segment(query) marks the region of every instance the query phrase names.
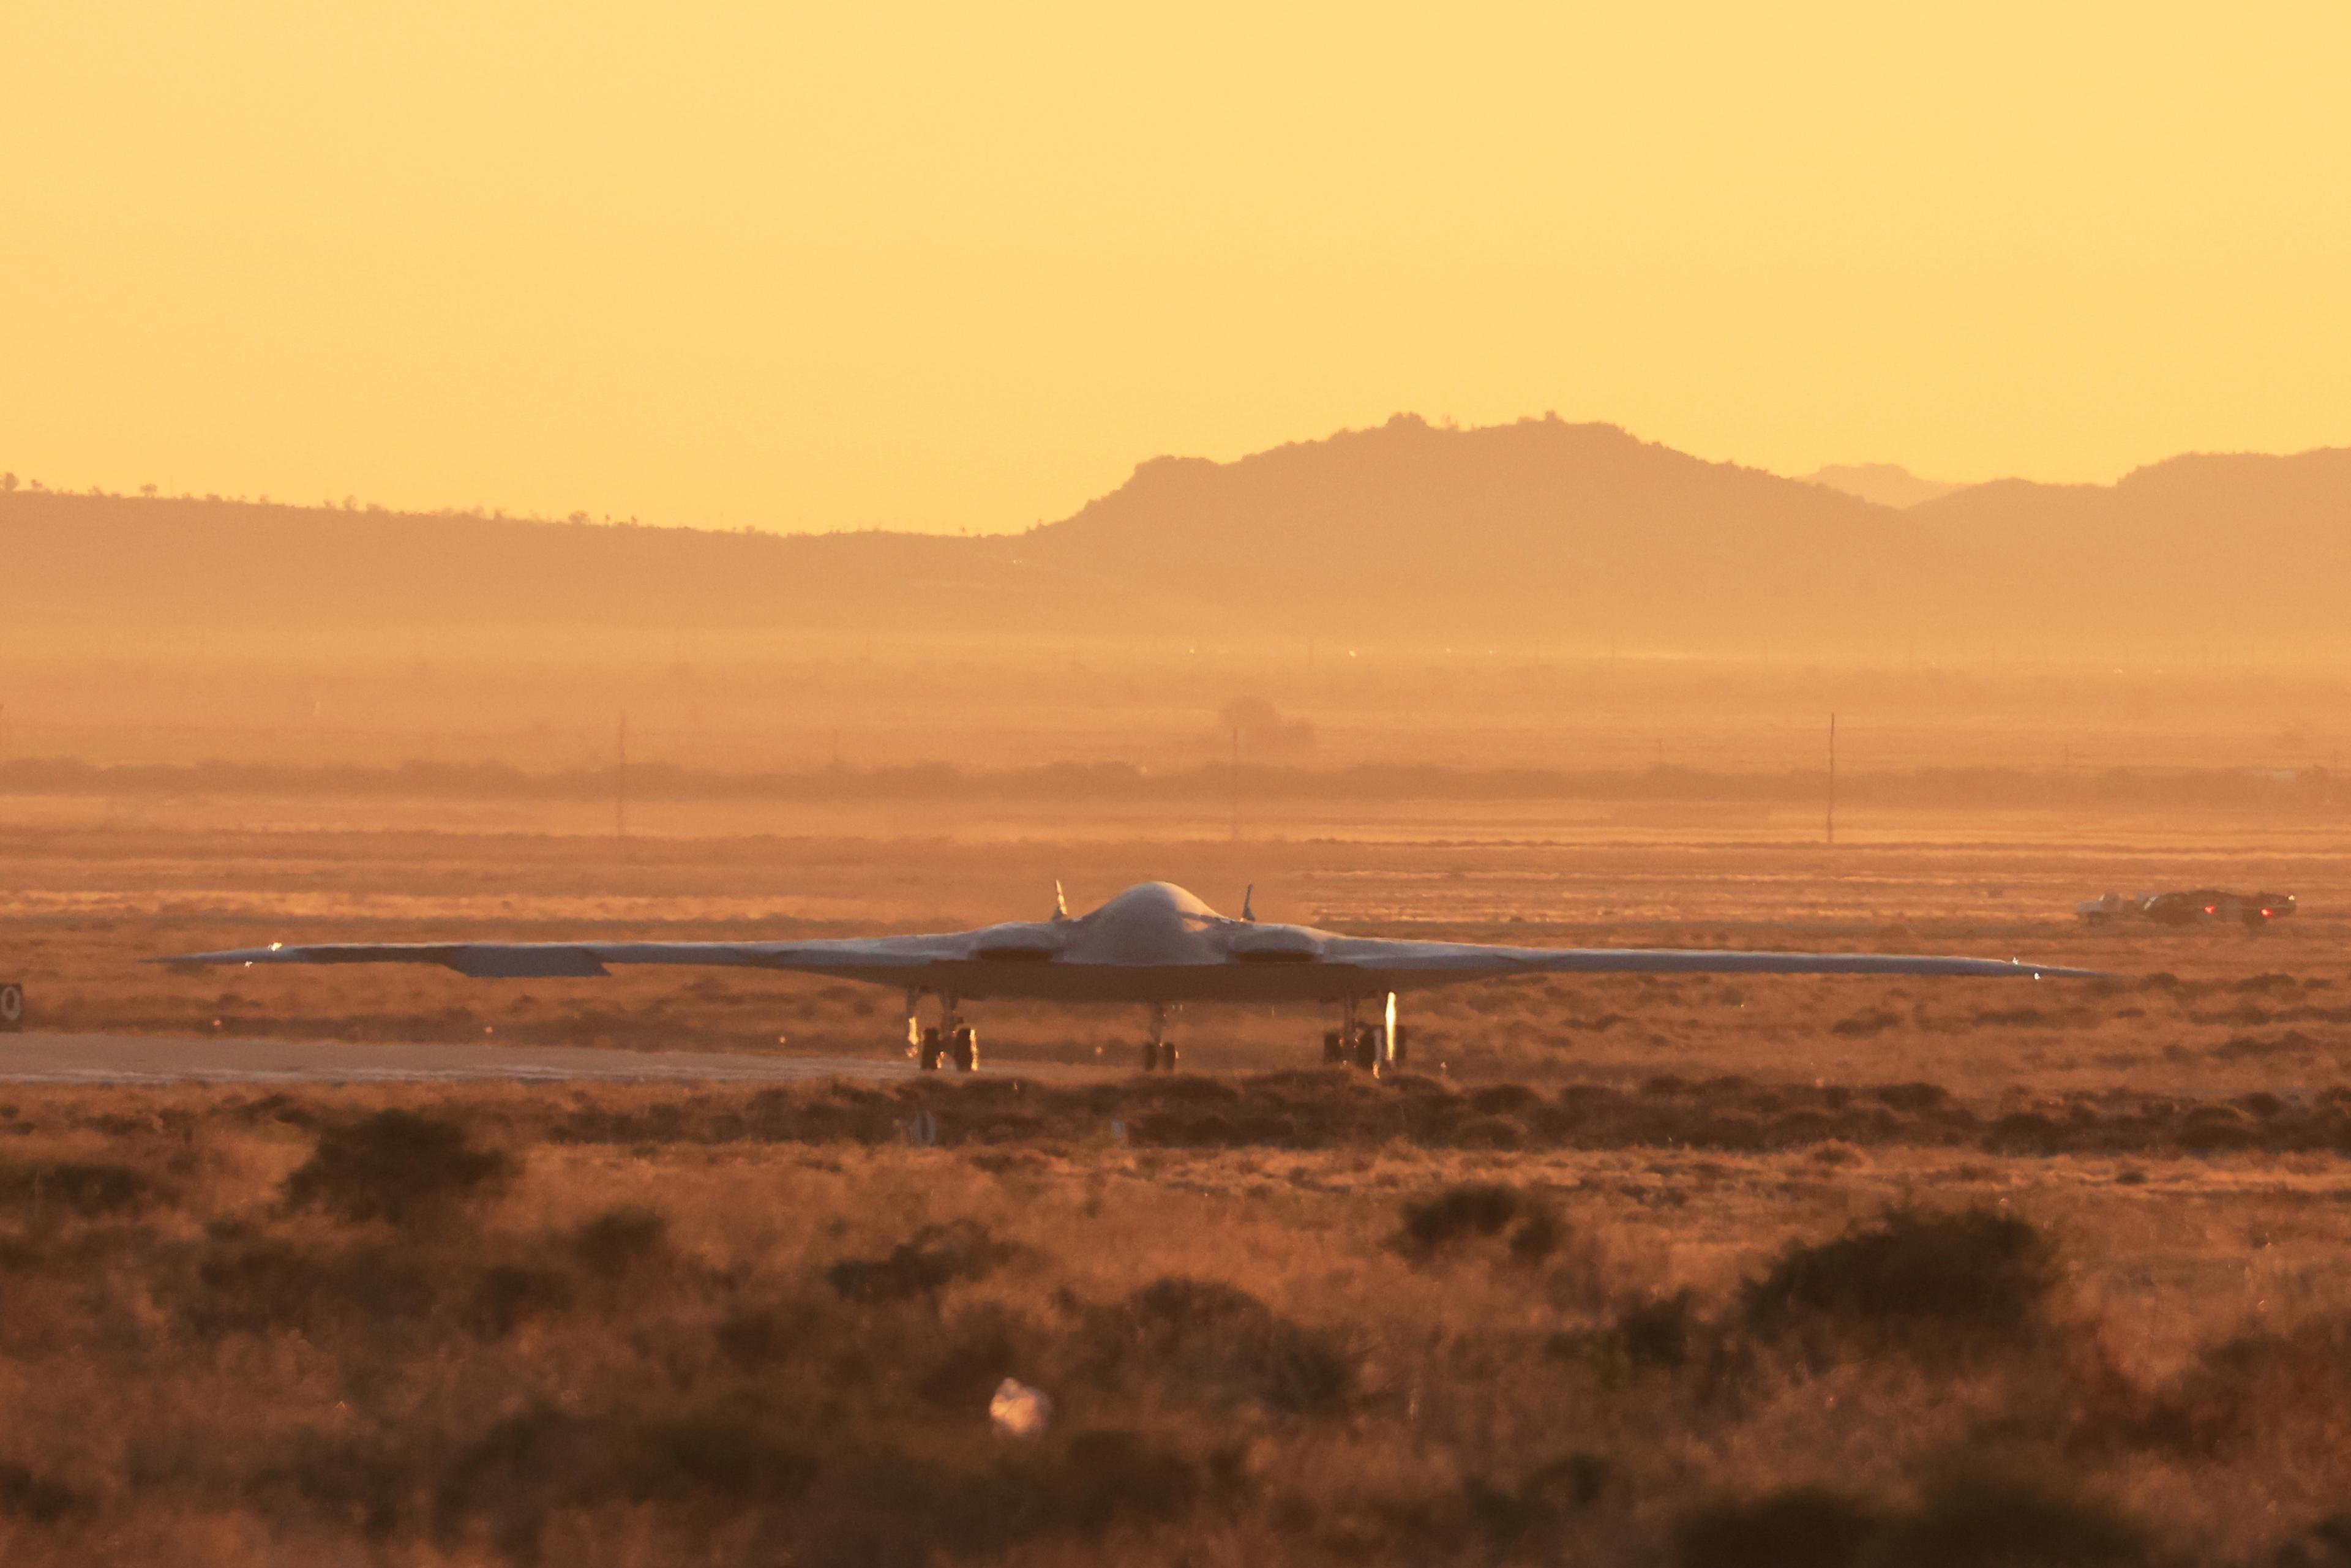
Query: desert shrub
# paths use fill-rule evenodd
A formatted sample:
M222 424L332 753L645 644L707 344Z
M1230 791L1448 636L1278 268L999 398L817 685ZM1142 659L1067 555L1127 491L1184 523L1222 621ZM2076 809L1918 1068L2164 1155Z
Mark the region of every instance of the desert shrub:
M1474 1116L1455 1124L1449 1133L1440 1135L1423 1134L1422 1141L1442 1146L1479 1150L1513 1150L1521 1147L1526 1140L1525 1129L1513 1121L1499 1116Z
M1463 1240L1499 1236L1516 1221L1519 1227L1510 1243L1513 1257L1535 1264L1549 1257L1565 1238L1565 1227L1547 1207L1504 1185L1466 1183L1405 1205L1403 1226L1394 1243L1399 1251L1424 1260Z
M1905 1568L2128 1568L2149 1560L2145 1530L2102 1505L2032 1483L1964 1477L1931 1488L1917 1509L1890 1521L1869 1553L1870 1564L1901 1564Z
M1606 1456L1580 1450L1536 1466L1521 1478L1516 1494L1526 1503L1555 1511L1562 1509L1589 1507L1600 1500L1615 1473L1615 1467Z
M1474 1478L1464 1485L1462 1495L1468 1517L1479 1533L1503 1551L1557 1531L1571 1516L1593 1506L1600 1500L1614 1470L1604 1456L1578 1451L1533 1468L1514 1485L1504 1489Z
M2254 1142L2254 1133L2242 1111L2226 1104L2203 1104L2191 1109L2174 1134L2179 1146L2191 1152L2207 1153L2248 1147Z
M397 1530L414 1479L410 1466L376 1445L324 1431L299 1430L280 1445L281 1454L258 1465L245 1478L243 1491L256 1504L281 1519L301 1508L355 1529L368 1541L383 1541Z
M795 1340L785 1315L769 1307L752 1307L729 1312L716 1326L714 1334L718 1350L741 1369L751 1370L779 1361L789 1353Z
M1619 1314L1613 1328L1614 1340L1628 1364L1637 1367L1680 1368L1687 1360L1694 1330L1693 1292L1686 1289L1669 1295L1637 1301Z
M502 1152L474 1145L462 1122L403 1109L389 1109L322 1130L311 1157L287 1177L285 1193L293 1207L318 1207L352 1222L381 1218L398 1225L443 1217L465 1201L495 1191L514 1176L514 1162Z
M1405 1206L1403 1227L1394 1244L1408 1256L1425 1261L1461 1240L1509 1234L1508 1250L1513 1260L1531 1266L1548 1260L1570 1237L1566 1224L1549 1205L1502 1185L1464 1184Z
M459 1448L432 1494L433 1531L446 1550L478 1531L504 1555L525 1563L538 1561L539 1538L549 1513L601 1479L612 1448L612 1434L598 1421L542 1406L497 1422L476 1440Z
M1501 1083L1478 1090L1469 1096L1469 1104L1478 1113L1493 1116L1515 1114L1541 1103L1542 1098L1536 1091L1519 1083Z
M827 1270L827 1281L845 1299L865 1301L893 1301L935 1297L953 1282L982 1279L1013 1256L1016 1249L995 1239L984 1226L967 1218L925 1228L880 1259L842 1260Z
M918 1396L937 1406L967 1414L985 1408L991 1392L1006 1375L1018 1375L1041 1359L1043 1337L1035 1323L998 1303L987 1302L955 1315L925 1345L922 1364L916 1370L914 1390Z
M2147 1561L2147 1539L2142 1528L2101 1505L2032 1483L1961 1477L1931 1487L1915 1508L1891 1511L1835 1491L1812 1487L1796 1488L1752 1499L1718 1502L1684 1517L1674 1538L1681 1568L2132 1568Z
M576 1292L571 1276L559 1270L524 1263L496 1264L485 1270L476 1284L470 1305L469 1321L474 1332L483 1339L502 1339L529 1320L559 1313L572 1305Z
M796 1448L781 1442L743 1416L728 1413L701 1412L647 1423L616 1462L613 1489L640 1500L678 1500L705 1496L737 1502L790 1497L804 1488L818 1470L817 1462Z
M1552 1360L1589 1371L1605 1385L1621 1386L1637 1368L1677 1369L1687 1364L1698 1327L1692 1306L1692 1292L1685 1290L1669 1296L1640 1300L1620 1311L1614 1321L1602 1327L1564 1331L1550 1335L1543 1352Z
M2205 1348L2152 1409L2166 1425L2157 1427L2201 1448L2245 1436L2256 1427L2277 1428L2308 1416L2331 1428L2351 1389L2351 1312L2322 1314L2288 1326L2254 1328Z
M856 1328L876 1321L858 1302L848 1301L818 1281L810 1281L804 1289L789 1290L734 1306L712 1326L714 1345L737 1369L750 1371L793 1363L809 1364L838 1349L844 1339L860 1343L869 1337ZM915 1324L915 1332L931 1333L927 1324Z
M607 1211L585 1222L571 1236L569 1250L586 1272L605 1280L617 1280L659 1260L667 1252L667 1220L658 1211L637 1206L622 1206Z
M1087 1312L1081 1331L1081 1363L1085 1375L1117 1384L1136 1374L1148 1376L1178 1400L1209 1406L1250 1403L1287 1414L1322 1414L1343 1407L1353 1395L1357 1375L1357 1360L1336 1335L1280 1318L1254 1297L1226 1283L1173 1277L1146 1285L1118 1303Z
M1846 1494L1813 1487L1798 1487L1744 1500L1718 1501L1686 1515L1674 1529L1674 1543L1680 1568L1852 1568L1862 1562L1864 1551L1883 1524L1880 1513Z
M2064 1151L2070 1142L2068 1128L2052 1117L2040 1112L2013 1112L1996 1118L1985 1131L1982 1146L1992 1153L2053 1155Z
M1531 1208L1511 1233L1508 1242L1508 1251L1514 1261L1531 1267L1540 1265L1557 1252L1568 1237L1568 1228L1558 1214L1547 1206Z
M1527 1552L1547 1536L1555 1534L1572 1517L1598 1502L1614 1473L1614 1466L1602 1455L1580 1451L1534 1467L1511 1486L1472 1474L1456 1488L1381 1496L1353 1521L1357 1529L1338 1542L1349 1556L1403 1561L1479 1560L1494 1555ZM1365 1518L1377 1521L1375 1537L1360 1532ZM1288 1509L1294 1515L1301 1511L1293 1500Z
M872 1451L825 1467L790 1512L791 1561L865 1568L926 1568L943 1559L985 1558L1040 1537L1092 1538L1118 1523L1170 1522L1238 1486L1238 1465L1227 1455L1202 1460L1137 1433L1118 1429L1079 1429L1040 1444L997 1449L983 1462L927 1453Z
M1755 1116L1734 1113L1709 1114L1698 1119L1687 1129L1686 1141L1691 1147L1729 1152L1760 1152L1771 1145L1763 1123Z
M1236 1141L1234 1122L1227 1116L1211 1112L1181 1109L1144 1113L1131 1124L1132 1139L1147 1146L1213 1148L1231 1146Z
M1950 1100L1949 1092L1938 1084L1914 1082L1883 1085L1874 1091L1874 1095L1880 1103L1896 1111L1919 1113L1938 1109Z
M1244 1098L1244 1091L1220 1079L1186 1074L1176 1076L1147 1079L1132 1089L1136 1097L1162 1103L1202 1106L1236 1104Z
M199 1256L181 1304L183 1320L202 1338L236 1332L259 1333L289 1329L316 1333L340 1322L364 1323L379 1329L422 1330L450 1283L430 1260L405 1248L330 1248L276 1238L239 1236L215 1240Z
M161 1196L155 1185L146 1174L121 1164L59 1161L0 1165L0 1207L41 1214L68 1214L87 1219L138 1211Z
M2021 1218L1980 1207L1955 1212L1934 1212L1905 1207L1889 1210L1876 1223L1823 1243L1790 1245L1762 1279L1749 1285L1744 1304L1750 1325L1770 1333L1804 1314L1859 1325L1901 1328L1928 1327L2015 1338L2036 1327L2060 1275L2056 1246L2040 1228Z
M1196 1507L1208 1490L1208 1478L1199 1462L1130 1430L1081 1430L1071 1437L1058 1463L1044 1472L1044 1490L1051 1503L1050 1514L1061 1528L1081 1534L1097 1534L1119 1518L1160 1521L1177 1519Z
M40 1524L51 1524L84 1509L88 1504L78 1492L63 1483L15 1463L0 1463L0 1513Z
M2325 1515L2281 1547L2274 1557L2276 1568L2344 1568L2351 1563L2351 1511Z
M556 1511L622 1498L640 1502L674 1505L705 1502L732 1507L792 1499L810 1485L820 1472L818 1461L744 1413L717 1409L692 1410L648 1418L618 1415L576 1415L541 1406L494 1424L476 1439L454 1448L439 1481L431 1490L433 1531L445 1550L479 1535L509 1560L537 1563L547 1520Z

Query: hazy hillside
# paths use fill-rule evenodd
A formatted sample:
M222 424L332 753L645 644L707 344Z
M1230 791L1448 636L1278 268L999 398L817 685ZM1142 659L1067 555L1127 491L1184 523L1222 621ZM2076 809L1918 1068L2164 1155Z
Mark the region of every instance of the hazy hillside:
M981 603L1025 609L1028 582L1007 575L1002 552L937 536L879 533L794 536L528 521L181 499L143 499L22 492L0 497L0 545L16 612L29 622L83 626L269 624L356 631L377 623L401 626L566 625L645 629L861 626L883 632L914 615L943 616Z
M1802 476L1806 482L1823 486L1879 504L1904 509L1964 488L1961 485L1922 477L1897 464L1876 463L1857 465L1830 465Z
M1916 507L1905 515L1945 549L1948 590L1956 603L1994 606L2023 626L2092 629L2191 647L2260 648L2290 655L2317 642L2341 646L2351 630L2343 607L2351 598L2351 449L2323 449L2294 455L2189 455L2137 470L2114 486L2049 486L2012 480L1979 486Z
M1690 456L1607 426L1540 421L1461 431L1402 415L1380 427L1277 448L1230 463L1158 457L1074 516L1012 538L967 538L873 533L794 537L22 492L0 497L0 544L14 623L22 628L286 627L358 634L378 627L547 627L803 632L829 636L1250 633L1361 644L1465 642L1499 646L1804 652L2177 644L2248 649L2343 641L2340 604L2351 581L2351 452L2174 458L2107 487L1990 483L1896 511L1825 486Z
M1227 465L1172 457L1144 464L1122 489L1027 537L1032 558L1119 580L1156 582L1197 602L1303 626L1321 624L1334 640L1458 634L1510 643L1749 643L1805 634L1840 643L1872 630L1878 617L1865 592L1894 570L1901 543L1897 516L1832 491L1641 442L1614 426L1533 421L1475 430L1442 429L1403 415L1380 427L1277 448Z

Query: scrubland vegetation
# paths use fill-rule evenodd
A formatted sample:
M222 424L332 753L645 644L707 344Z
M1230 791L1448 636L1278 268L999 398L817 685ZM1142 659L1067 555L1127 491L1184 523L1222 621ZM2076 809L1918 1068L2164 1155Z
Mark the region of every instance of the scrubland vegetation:
M0 1546L12 1563L707 1563L1600 1562L1688 1565L2336 1563L2351 1533L2344 1140L2290 1157L2183 1153L2007 1160L1896 1139L1742 1155L1675 1145L1495 1153L1468 1131L1568 1111L1579 1096L1299 1076L1236 1085L1188 1078L1050 1092L1013 1082L776 1090L20 1091L0 1111ZM1196 1119L1262 1102L1290 1106L1290 1135L1248 1148L1197 1147ZM993 1433L988 1396L1008 1375L1047 1392L1057 1418L1034 1439ZM940 1146L903 1142L915 1101L934 1106Z
M400 766L417 713L323 737L337 692L287 694L239 731L237 684L121 678L160 708L190 697L190 728L149 732L117 710L72 749L54 702L9 754L294 769L250 789L186 774L0 794L0 977L28 981L34 1027L59 1031L708 1049L889 1059L900 1030L893 994L813 979L677 971L494 985L413 968L178 974L141 958L277 939L786 936L949 928L1090 902L1145 876L1337 928L1479 940L1984 953L2113 971L2084 984L1607 977L1409 996L1413 1075L1377 1084L1311 1069L1320 1021L1301 1011L1192 1008L1177 1021L1190 1077L1127 1078L1138 1017L979 1003L990 1071L976 1081L798 1087L0 1088L0 1552L12 1563L760 1564L1597 1563L1706 1568L1996 1564L2351 1565L2351 873L2333 798L2007 810L1848 797L1834 851L1812 806L1759 800L1384 798L1229 802L914 792L882 800L633 799L623 841L610 800L304 790L301 768ZM1322 653L1314 681L1275 695L1318 725L1317 768L1439 754L1471 766L1647 768L1657 750L1635 703L1554 732L1544 706L1615 703L1595 678L1447 716L1430 674L1420 728ZM1152 706L1147 756L1108 673L1076 674L1062 709L1041 665L977 766L1126 757L1196 770L1228 672ZM2115 752L2228 768L2249 734L2296 768L2331 746L2289 692L2170 744L2161 694L2137 679L2091 704ZM1685 683L1669 761L1786 780L1816 765L1808 690L1763 711ZM753 682L718 696L684 678L643 755L712 769L828 768L829 711L751 750ZM2063 761L2067 726L1994 681L1948 727L1847 739L1891 768ZM2265 932L2079 927L2078 898L2206 883L2295 891L2303 911ZM515 690L422 754L591 772L606 724L532 732ZM1055 1402L1043 1437L999 1437L987 1406L1007 1376ZM935 711L852 688L905 747ZM935 1114L937 1146L908 1141L918 1101ZM710 701L708 755L677 745Z

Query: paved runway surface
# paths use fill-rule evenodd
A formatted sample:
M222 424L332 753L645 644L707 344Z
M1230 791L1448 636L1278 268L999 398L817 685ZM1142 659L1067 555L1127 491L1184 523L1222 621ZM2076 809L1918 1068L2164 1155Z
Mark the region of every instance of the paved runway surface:
M672 1082L797 1082L833 1077L892 1080L914 1074L913 1062L887 1058L810 1058L692 1051L647 1052L574 1047L431 1044L378 1044L27 1032L0 1035L0 1082L115 1083L134 1084L180 1082L280 1083L473 1080Z

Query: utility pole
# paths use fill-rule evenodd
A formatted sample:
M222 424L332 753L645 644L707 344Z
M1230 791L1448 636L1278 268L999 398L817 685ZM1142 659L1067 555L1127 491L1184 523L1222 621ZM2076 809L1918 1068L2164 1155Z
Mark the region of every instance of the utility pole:
M1237 844L1239 840L1240 812L1240 727L1237 723L1231 728L1231 803L1230 841Z
M1833 712L1830 716L1829 734L1827 801L1825 821L1827 844L1833 846L1834 842L1834 819L1836 800L1836 715Z
M628 726L626 715L623 711L619 717L616 756L615 786L615 840L624 841L626 838L626 777Z

